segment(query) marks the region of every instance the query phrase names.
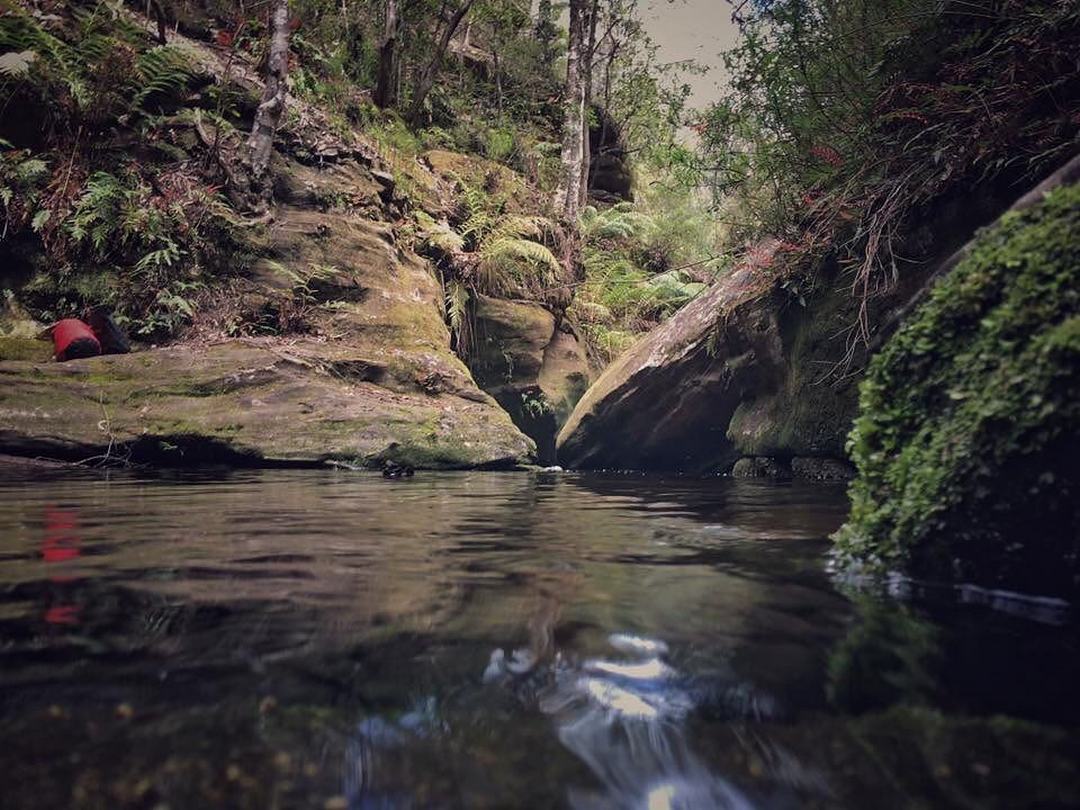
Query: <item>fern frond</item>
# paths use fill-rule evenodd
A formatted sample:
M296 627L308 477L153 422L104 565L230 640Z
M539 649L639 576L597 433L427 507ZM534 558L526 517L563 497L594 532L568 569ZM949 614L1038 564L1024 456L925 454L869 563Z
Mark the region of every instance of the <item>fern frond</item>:
M21 53L32 52L35 56L34 63L42 63L49 77L67 86L69 93L79 107L85 107L89 97L77 53L72 47L45 29L41 23L25 11L5 6L6 14L0 16L0 51Z
M44 160L33 158L21 162L16 166L14 174L16 179L23 184L29 184L39 179L46 173L48 164Z
M583 219L582 226L586 236L597 238L620 239L644 239L656 227L653 218L639 211L623 209L616 206L587 219Z
M550 285L562 270L562 266L550 249L536 242L524 238L503 237L486 242L481 248L478 268L484 287L492 293L519 291Z
M192 67L187 57L179 49L169 46L160 46L151 49L138 57L136 64L139 88L132 102L132 109L143 110L143 106L147 99L156 94L165 96L176 95L185 90L192 77Z
M12 78L19 78L28 74L32 64L37 58L37 53L31 49L19 52L13 51L0 55L0 75Z
M548 218L541 216L509 215L498 219L491 232L492 239L507 238L526 238L534 240L540 240L555 232L557 225Z
M143 273L171 266L180 258L181 252L178 245L169 241L164 247L149 252L140 258L135 265L135 270Z
M468 304L470 296L468 288L461 282L457 280L451 280L447 285L445 294L447 318L451 328L456 334L460 334L465 323Z

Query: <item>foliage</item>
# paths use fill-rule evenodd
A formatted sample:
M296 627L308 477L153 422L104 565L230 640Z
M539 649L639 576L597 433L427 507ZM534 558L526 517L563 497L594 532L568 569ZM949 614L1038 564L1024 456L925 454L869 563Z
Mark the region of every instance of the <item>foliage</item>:
M730 94L705 114L697 127L702 139L702 164L717 199L737 221L735 237L756 238L766 231L788 242L793 263L833 252L856 273L859 292L865 297L892 282L909 256L899 254L899 243L919 206L945 192L971 188L988 178L1006 175L1013 179L1040 175L1075 149L1080 122L1076 106L1080 88L1075 67L1080 57L1080 5L1056 0L979 0L947 4L934 0L777 0L768 3L740 4L743 37L740 46L726 56L732 79Z
M596 6L598 15L596 41L591 81L591 96L613 121L627 150L640 157L642 164L657 169L669 166L683 151L677 136L686 116L690 89L684 78L689 74L699 74L706 70L690 59L669 63L662 62L656 45L646 33L635 0L601 0Z
M39 207L44 182L48 176L48 163L28 150L10 150L0 153L0 202L3 206L3 227L0 231L0 239L5 238L10 231L17 231L29 224L34 231L39 231L47 225L50 212ZM0 140L0 147L10 147L10 143Z
M22 55L0 87L5 107L31 110L28 119L7 118L0 129L8 140L0 142L0 200L3 204L0 255L28 257L39 272L20 294L44 321L78 314L85 305L108 303L140 334L158 338L177 332L194 315L193 302L207 281L207 273L235 261L234 213L177 142L164 114L182 110L173 120L189 127L192 110L186 106L196 74L186 56L177 48L153 45L146 33L108 3L72 7L64 16L45 14L32 7L4 6L0 18L0 53L9 48ZM128 132L148 151L133 153L103 147L98 132Z
M1076 425L1080 415L1080 247L1080 186L1056 191L1034 210L1010 214L980 238L972 253L934 289L928 301L873 362L861 389L860 412L848 446L860 474L850 489L853 505L850 521L835 538L841 560L877 571L900 569L919 576L1074 595L1077 591L1080 478Z
M91 294L117 306L121 320L133 320L137 333L154 336L172 333L193 316L191 294L203 286L202 271L231 246L232 212L218 194L181 169L164 173L155 178L156 189L137 171L130 167L117 174L101 171L90 175L66 215L62 212L46 248L56 262L49 272L50 278L30 285L30 292L63 288L65 278L86 274L92 267L109 278L105 290L93 289ZM66 305L77 308L102 301L80 294L75 288ZM62 304L46 314L56 317L65 316Z
M639 334L655 326L693 299L713 280L716 270L717 227L702 206L682 188L652 187L637 204L621 203L604 210L586 207L582 220L584 281L578 288L572 309L598 357L609 360L629 346Z
M484 294L502 297L542 300L560 285L566 269L555 253L563 237L561 231L553 221L540 215L515 213L510 204L510 189L497 193L457 177L455 183L457 190L458 210L452 223L438 222L422 211L416 214L420 249L438 262L443 276L447 318L460 354L467 355L470 347L469 312L476 295Z
M11 63L4 72L12 83L3 89L11 95L8 103L22 102L33 115L47 115L46 127L70 132L79 127L104 128L121 116L136 118L153 114L182 96L192 79L192 69L183 53L168 46L148 47L146 34L102 1L87 8L76 7L64 18L9 4L0 7L0 50Z

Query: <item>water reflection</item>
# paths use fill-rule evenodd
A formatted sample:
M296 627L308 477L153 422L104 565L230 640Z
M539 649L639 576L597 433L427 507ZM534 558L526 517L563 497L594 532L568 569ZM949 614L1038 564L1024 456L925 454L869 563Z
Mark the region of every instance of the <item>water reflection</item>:
M78 531L78 515L76 511L49 506L45 511L41 547L41 558L46 565L64 568L64 564L80 558L82 541ZM43 619L46 623L52 625L77 625L80 621L81 606L70 601L71 590L68 586L75 580L72 576L55 572L48 578L53 585L47 598Z
M1080 802L1076 781L1079 661L1073 626L1037 624L966 602L866 600L838 591L824 569L825 537L844 517L843 490L802 485L564 475L426 474L402 484L363 474L282 471L238 474L225 478L6 478L0 473L0 803L20 808L145 807L255 808L760 807L1061 806Z
M639 808L643 810L673 810L677 808L744 808L752 805L735 787L715 774L694 754L683 723L696 704L680 673L662 659L668 648L662 641L617 633L608 639L613 651L623 654L618 658L587 659L580 667L555 666L554 685L541 696L538 707L553 719L560 741L586 764L601 786L598 790L571 789L567 803L576 810L599 810L603 808Z

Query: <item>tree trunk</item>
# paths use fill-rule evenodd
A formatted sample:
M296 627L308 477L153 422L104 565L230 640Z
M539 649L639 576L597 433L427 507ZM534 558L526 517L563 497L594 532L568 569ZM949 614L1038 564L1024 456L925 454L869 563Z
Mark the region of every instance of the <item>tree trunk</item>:
M593 93L592 82L592 75L596 46L596 32L599 8L599 0L592 0L588 25L588 39L584 57L582 71L585 90L583 121L583 142L582 176L579 188L579 206L584 207L587 202L592 157L589 133L589 114L592 108Z
M398 34L399 22L397 6L397 0L386 0L386 6L383 41L380 47L376 89L373 98L374 104L384 109L395 105L397 100Z
M290 30L288 16L288 0L275 0L272 9L270 50L262 100L257 109L251 133L247 142L251 172L252 192L264 202L268 201L271 187L267 177L275 134L284 113L287 93L286 81L288 68Z
M434 55L420 77L416 87L408 116L409 122L415 126L419 123L424 103L433 86L452 37L473 5L474 0L464 0L443 30Z
M584 155L585 98L586 94L584 66L586 42L587 0L571 0L565 95L565 111L561 159L562 175L556 194L555 205L567 223L575 226L581 209L581 190Z

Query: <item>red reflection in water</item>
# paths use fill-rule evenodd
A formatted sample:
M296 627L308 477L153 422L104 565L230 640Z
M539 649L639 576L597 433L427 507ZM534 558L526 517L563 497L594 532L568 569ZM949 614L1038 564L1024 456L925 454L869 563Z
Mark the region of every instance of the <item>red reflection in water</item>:
M67 561L80 556L81 538L76 534L77 526L77 514L70 511L53 508L46 509L44 524L44 533L42 543L42 558L47 563L54 563Z
M78 624L79 618L80 606L76 605L55 605L48 608L44 615L44 619L47 623L57 625L73 625Z
M81 554L81 538L78 534L78 516L76 512L51 507L46 510L44 518L44 529L41 547L42 560L47 564L63 563L79 558ZM80 606L75 604L53 604L46 609L43 620L53 625L73 625L79 622ZM50 576L51 581L58 584L73 582L72 576Z

